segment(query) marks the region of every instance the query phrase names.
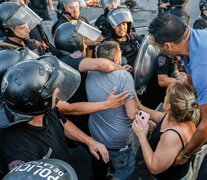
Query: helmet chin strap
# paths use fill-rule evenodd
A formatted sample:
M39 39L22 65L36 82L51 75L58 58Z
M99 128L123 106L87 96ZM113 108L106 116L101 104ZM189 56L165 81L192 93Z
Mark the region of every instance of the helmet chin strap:
M68 12L65 13L68 14L72 20L78 20L78 16L77 18L75 18Z

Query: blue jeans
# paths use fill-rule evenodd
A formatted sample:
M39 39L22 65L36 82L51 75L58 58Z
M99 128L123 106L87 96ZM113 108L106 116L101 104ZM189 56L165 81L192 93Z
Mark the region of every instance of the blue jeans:
M136 150L135 150L133 145L128 145L130 146L125 147L118 151L110 150L109 151L109 157L112 164L113 170L111 173L112 176L117 180L127 180L131 175L135 167L135 162Z

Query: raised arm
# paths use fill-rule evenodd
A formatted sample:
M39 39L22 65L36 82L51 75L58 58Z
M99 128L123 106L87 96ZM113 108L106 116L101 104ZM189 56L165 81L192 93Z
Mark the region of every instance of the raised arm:
M163 118L164 114L163 112L160 112L149 108L142 105L138 99L137 97L136 101L137 99L137 103L138 109L148 113L149 115L150 113L150 119L156 123L159 123L162 118Z
M74 115L78 115L89 114L97 112L103 110L111 109L116 108L122 105L126 102L127 96L127 92L124 92L117 95L114 95L115 91L115 89L113 89L108 97L106 101L100 102L79 102L70 104L70 103L62 101L59 101L57 105L60 111L65 114Z
M83 72L88 71L93 71L110 72L116 70L124 69L123 68L122 66L115 63L107 59L103 58L86 58L82 60L79 66L79 71Z

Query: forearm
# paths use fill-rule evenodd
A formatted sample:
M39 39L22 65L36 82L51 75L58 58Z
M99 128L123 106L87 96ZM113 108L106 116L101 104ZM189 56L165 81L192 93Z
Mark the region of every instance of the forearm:
M143 111L148 113L149 115L150 113L150 119L156 123L159 123L160 121L164 115L164 113L162 112L157 111L149 108L142 105L139 105L139 109Z
M88 147L90 143L90 142L94 140L89 136L83 132L71 122L69 120L64 124L64 128L65 136L73 140L87 145Z
M155 173L156 175L156 173L153 167L154 167L153 162L153 152L148 142L147 138L143 136L142 138L139 138L139 140L141 147L144 159L145 162L148 168L151 173Z
M48 5L49 3L50 8L53 7L53 0L48 0Z
M166 87L170 85L171 83L175 83L176 82L176 78L167 77L161 78L160 79L158 74L158 83L160 87Z
M134 98L130 100L128 99L124 105L125 106L125 110L127 114L127 115L129 118L129 119L133 120L137 117L135 115L138 111L138 109L137 104L135 98Z
M108 101L98 102L79 102L70 104L70 103L59 101L57 107L58 105L59 110L64 114L71 115L81 115L94 113L99 111L104 110L111 108L112 108L110 103Z
M98 60L102 63L99 64L99 71L109 73L107 72L111 72L115 70L119 70L124 69L121 65L117 64L110 60L102 58L101 58Z
M203 124L199 124L199 125L196 130L193 136L190 141L187 145L183 151L184 154L189 157L201 147L207 140L207 135L206 126L205 128L201 125ZM200 127L201 126L203 127Z
M97 71L106 72L110 72L114 70L124 69L123 68L121 65L116 64L113 62L107 59L103 58L84 58L86 59L82 60L79 66L79 71L83 72L88 71Z

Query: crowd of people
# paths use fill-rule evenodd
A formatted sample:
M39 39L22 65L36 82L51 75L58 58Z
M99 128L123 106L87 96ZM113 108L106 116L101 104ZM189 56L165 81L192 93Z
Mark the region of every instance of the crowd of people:
M201 0L198 4L200 8L200 17L194 22L193 27L189 27L189 17L185 8L189 0L158 0L158 14L149 25L147 35L137 34L133 22L131 11L138 6L135 0L126 0L124 7L119 0L103 0L94 4L101 3L104 13L98 17L93 28L86 17L80 16L81 8L88 5L92 6L90 2L77 0L58 0L57 20L52 22L49 11L55 10L52 0L41 0L28 1L18 0L16 1L0 1L0 85L1 89L0 98L0 178L11 179L17 177L24 179L31 178L58 178L67 179L100 180L110 179L119 180L141 179L141 176L134 177L134 172L140 170L135 167L142 161L145 163L149 177L160 180L165 179L182 180L195 178L202 180L206 173L205 169L207 158L201 157L202 165L196 176L192 165L195 160L195 155L207 141L207 109L207 83L205 74L207 45L205 40L207 23L207 0ZM141 76L149 80L145 82L145 89L139 94L134 78ZM51 35L44 31L42 21L49 21L53 23L50 30ZM148 113L150 119L139 118L139 112ZM148 51L152 47L156 48L156 57L150 55ZM150 59L149 64L144 62L146 55ZM150 39L146 47L146 36ZM80 30L83 25L85 30ZM141 123L144 119L146 124ZM142 82L141 78L137 80Z

